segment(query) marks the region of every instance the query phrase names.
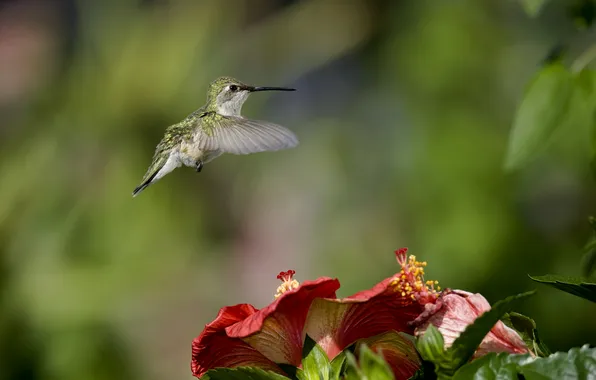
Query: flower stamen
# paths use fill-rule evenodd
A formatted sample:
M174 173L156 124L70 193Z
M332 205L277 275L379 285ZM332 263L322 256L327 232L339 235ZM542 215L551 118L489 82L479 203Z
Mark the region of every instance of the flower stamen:
M277 289L277 291L274 297L276 299L286 292L295 289L299 287L299 282L293 278L294 273L295 275L295 270L289 270L286 272L280 272L277 277L280 281L281 279L282 283Z
M396 257L398 262L402 268L400 272L393 279L390 284L399 295L405 300L417 301L422 304L433 302L438 296L440 289L438 285L438 281L424 281L424 269L427 265L427 261L419 262L414 255L407 256L407 248L402 248L395 251Z

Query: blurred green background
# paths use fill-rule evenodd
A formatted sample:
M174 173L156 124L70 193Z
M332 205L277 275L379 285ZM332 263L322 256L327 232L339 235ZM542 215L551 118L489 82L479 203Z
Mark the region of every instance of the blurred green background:
M574 55L584 50L596 35L576 32L559 2L550 3L538 19L529 19L517 1L264 0L142 1L49 1L19 0L0 2L0 379L190 379L190 342L224 305L248 302L261 308L273 299L279 270L295 269L299 281L329 275L342 281L341 297L366 288L399 270L392 251L405 245L422 260L428 261L427 278L439 280L442 286L483 293L491 302L536 287L540 292L519 309L536 320L546 342L554 351L596 341L595 305L584 300L531 282L525 274L580 274L581 248L589 236L588 215L596 209L595 187L574 144L558 145L522 171L506 175L501 168L511 122L525 85L553 46L564 40ZM302 142L298 149L245 156L221 156L198 174L189 168L178 169L133 200L130 192L139 183L166 126L175 123L203 104L208 83L220 75L230 75L250 84L297 87L297 92L253 95L243 109L246 116L281 123L296 132Z

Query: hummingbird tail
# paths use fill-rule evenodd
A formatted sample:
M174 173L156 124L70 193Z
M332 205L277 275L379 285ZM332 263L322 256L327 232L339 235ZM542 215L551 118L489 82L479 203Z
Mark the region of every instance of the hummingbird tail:
M154 179L158 172L156 171L155 173L148 178L142 183L138 186L136 187L132 193L132 196L135 197L152 183Z
M141 185L140 185L134 189L133 193L132 191L132 196L135 197L148 186L149 186L149 183L145 183Z

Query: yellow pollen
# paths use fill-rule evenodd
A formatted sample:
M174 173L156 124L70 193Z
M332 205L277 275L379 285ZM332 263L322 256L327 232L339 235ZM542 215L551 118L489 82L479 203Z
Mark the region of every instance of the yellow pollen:
M293 279L294 271L290 271L286 272L282 272L278 277L283 283L277 288L277 291L274 297L276 299L286 292L298 288L300 285L297 280Z
M297 280L293 279L289 281L283 283L277 288L277 292L274 296L275 300L279 297L284 293L290 290L291 290L295 289L299 287L299 283Z
M438 286L438 281L425 281L424 277L425 273L424 269L427 265L427 261L417 261L415 255L409 255L406 261L398 255L404 252L399 253L396 251L401 268L400 272L390 281L390 285L396 293L415 301L426 302L430 299L437 296L440 289Z

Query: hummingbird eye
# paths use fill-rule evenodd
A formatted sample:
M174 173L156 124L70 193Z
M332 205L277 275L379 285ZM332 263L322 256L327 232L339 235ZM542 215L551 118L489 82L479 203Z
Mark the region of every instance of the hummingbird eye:
M234 85L230 85L229 88L230 91L235 92L238 90L238 86Z

